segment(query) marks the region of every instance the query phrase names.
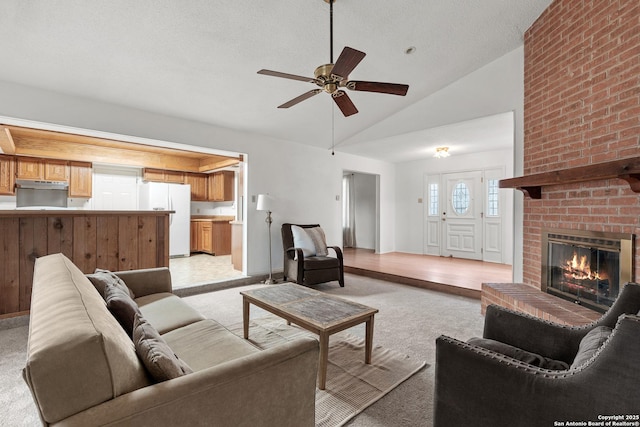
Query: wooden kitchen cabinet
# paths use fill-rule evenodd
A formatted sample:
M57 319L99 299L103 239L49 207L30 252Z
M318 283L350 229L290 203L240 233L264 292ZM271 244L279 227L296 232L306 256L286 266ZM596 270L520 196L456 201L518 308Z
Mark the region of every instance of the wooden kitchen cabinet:
M191 191L191 201L207 201L207 177L205 174L191 173L185 173L184 178L184 183L190 185Z
M185 179L185 175L184 172L170 171L165 171L165 182L170 183L176 183L183 184Z
M65 182L69 180L69 165L67 161L61 160L54 160L48 159L44 161L44 180L51 181L65 181Z
M213 252L216 256L225 255L231 255L231 226L229 222L225 221L216 221L212 223L212 236L213 240L212 247Z
M44 163L43 159L26 157L17 157L17 179L38 180L44 179Z
M199 221L198 224L199 246L199 251L207 253L214 254L213 245L213 231L212 222L208 221Z
M183 172L164 170L160 169L144 168L143 171L143 180L146 181L160 182L171 183L178 183L183 184L185 179L185 173Z
M69 164L70 172L69 191L68 197L92 198L92 164L88 162L81 162L71 161Z
M15 158L12 156L4 155L0 155L0 195L15 195L15 187L16 165Z
M17 165L16 175L18 179L35 180L60 181L69 182L69 162L65 160L50 159L46 159L18 156L16 161Z
M191 252L202 252L217 256L222 255L231 255L231 226L228 220L218 221L205 219L191 220Z
M146 181L163 182L164 180L164 171L162 170L148 168L144 168L143 171L143 180Z
M208 186L208 201L234 201L234 183L235 173L232 171L221 171L219 172L214 172L209 175Z
M198 230L198 222L195 221L191 221L190 226L190 252L197 252L199 251L198 238L199 235Z

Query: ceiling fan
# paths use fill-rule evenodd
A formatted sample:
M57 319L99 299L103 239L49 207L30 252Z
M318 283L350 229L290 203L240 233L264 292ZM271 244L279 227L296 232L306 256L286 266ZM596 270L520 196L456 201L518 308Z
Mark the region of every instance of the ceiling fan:
M321 89L313 89L277 107L280 108L289 108L313 96L323 92L329 93L346 118L359 112L343 88L356 91L375 92L405 96L410 86L403 84L350 80L348 76L367 54L349 47L345 47L334 64L333 59L333 4L336 0L323 0L330 4L330 63L318 66L315 70L313 78L263 69L257 72L260 74L312 83L317 85Z

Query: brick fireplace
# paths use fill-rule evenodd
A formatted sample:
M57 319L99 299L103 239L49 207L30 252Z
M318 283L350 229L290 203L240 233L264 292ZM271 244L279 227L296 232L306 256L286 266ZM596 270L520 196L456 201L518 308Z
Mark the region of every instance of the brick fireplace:
M519 188L525 192L523 211L523 285L506 288L502 285L483 284L483 309L492 302L556 321L563 320L550 315L549 311L579 312L580 319L571 319L565 323L581 323L594 317L590 312L565 300L552 310L550 296L539 291L542 287L543 239L546 230L605 233L631 236L630 278L637 281L636 272L640 271L639 237L640 230L640 4L637 0L555 0L525 33L524 104L524 175L501 187Z
M555 0L525 34L524 176L591 165L640 156L640 4L635 0L595 0L589 1ZM635 235L634 270L639 271L638 237L640 233L640 194L633 191L627 182L616 178L591 180L575 183L545 186L539 199L525 197L523 230L524 254L523 278L526 285L541 288L542 237L544 229L584 230Z

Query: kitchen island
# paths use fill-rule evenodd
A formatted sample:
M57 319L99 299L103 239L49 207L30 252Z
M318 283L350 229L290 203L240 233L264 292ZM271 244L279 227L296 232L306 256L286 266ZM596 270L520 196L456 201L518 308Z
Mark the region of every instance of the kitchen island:
M62 253L74 262L83 273L92 273L98 268L116 271L169 266L169 215L173 211L103 211L66 209L54 210L0 210L0 258L0 318L26 314L30 307L31 289L35 259L48 254Z

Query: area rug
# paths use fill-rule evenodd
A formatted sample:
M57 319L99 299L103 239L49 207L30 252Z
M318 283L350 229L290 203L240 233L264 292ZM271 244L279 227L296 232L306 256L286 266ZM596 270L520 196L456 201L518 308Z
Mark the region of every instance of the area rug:
M322 391L316 388L316 427L334 427L341 426L384 396L415 373L428 366L425 361L418 361L396 351L375 346L375 333L371 365L364 364L364 339L344 332L330 336L326 389ZM302 336L316 336L294 325L287 325L283 319L270 315L250 320L249 340L260 349L269 348ZM233 326L229 329L239 336L243 335L242 323Z

